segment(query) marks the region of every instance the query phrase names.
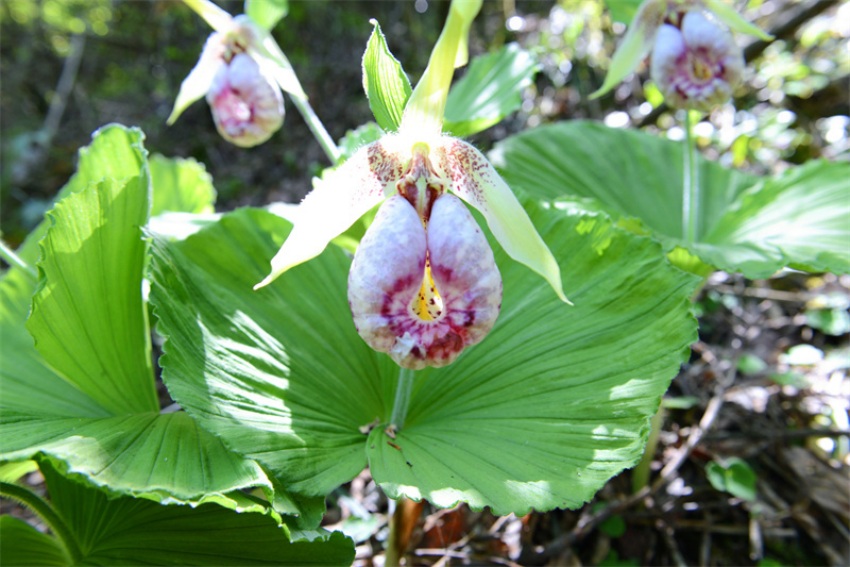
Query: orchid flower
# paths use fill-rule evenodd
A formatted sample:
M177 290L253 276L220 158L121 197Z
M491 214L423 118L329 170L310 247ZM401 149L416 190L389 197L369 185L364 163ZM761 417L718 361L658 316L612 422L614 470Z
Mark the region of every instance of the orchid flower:
M481 0L462 2L455 0L426 70L408 102L397 133L390 133L357 151L345 163L315 182L314 190L301 202L292 231L273 260L271 274L255 287L263 287L288 270L320 254L330 242L376 205L381 204L355 255L350 272L348 298L356 328L363 339L375 350L388 353L401 367L412 369L450 364L465 348L482 340L495 323L501 303L502 282L487 240L462 201L481 212L496 239L510 256L540 274L566 303L558 264L515 196L483 154L466 142L441 133L446 98L455 66L466 62L465 40L472 20L480 8Z
M735 31L755 36L767 41L773 38L744 19L724 0L644 0L639 6L632 22L614 56L602 87L591 94L591 98L597 98L610 91L630 73L634 71L643 59L654 49L661 49L667 57L671 54L673 47L669 45L671 41L676 41L669 28L680 29L684 35L683 22L689 13L706 13ZM710 23L717 31L704 32L711 35L714 43L696 38L707 27L699 23L690 43L700 48L691 49L691 53L709 48L719 50L705 59L713 63L726 59L730 66L743 67L743 59L729 34L716 22ZM702 62L694 70L694 76L704 76L711 66ZM679 56L693 63L697 60L679 50ZM718 72L713 68L712 74L717 80ZM687 40L678 45L690 45ZM708 21L703 15L703 20Z
M183 82L167 124L172 124L189 105L206 95L218 132L228 141L241 147L251 147L264 142L281 127L284 116L284 107L281 89L296 97L306 97L288 61L269 33L244 14L234 17L208 0L183 0L206 20L215 31L209 36L198 62Z
M658 31L651 59L651 75L671 107L675 108L707 111L726 102L731 98L733 89L741 80L744 64L742 53L727 30L706 18L701 12L692 11L685 14L681 22L681 28L664 23Z

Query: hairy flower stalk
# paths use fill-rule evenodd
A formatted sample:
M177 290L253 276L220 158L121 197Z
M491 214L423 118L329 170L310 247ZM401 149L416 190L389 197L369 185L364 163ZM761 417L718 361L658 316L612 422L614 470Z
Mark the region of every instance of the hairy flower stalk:
M563 301L567 301L562 289L559 266L514 195L485 157L465 141L440 134L446 97L455 65L465 63L465 39L471 22L480 7L480 1L454 1L450 14L421 81L411 95L397 133L391 133L357 151L344 164L315 182L314 190L302 201L292 232L272 261L272 273L256 287L267 285L284 272L322 252L327 244L373 207L380 204L376 218L366 232L355 255L349 276L348 298L355 326L362 339L377 351L386 353L404 369L447 366L466 348L481 341L493 327L500 308L503 284L488 242L463 202L481 212L494 236L510 256L543 276Z

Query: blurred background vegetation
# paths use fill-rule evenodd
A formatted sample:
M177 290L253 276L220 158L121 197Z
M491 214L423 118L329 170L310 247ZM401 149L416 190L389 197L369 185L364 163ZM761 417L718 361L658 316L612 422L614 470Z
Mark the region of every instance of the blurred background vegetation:
M194 65L211 29L179 0L3 0L0 4L0 52L2 161L0 207L4 238L15 245L40 218L53 197L74 170L77 148L86 145L93 130L112 121L142 127L150 150L170 156L194 157L206 165L215 179L220 208L264 204L273 200L296 201L310 189L310 178L328 163L290 103L284 127L269 143L246 151L230 145L218 137L205 102L195 103L171 128L164 125L180 83ZM819 156L844 159L848 154L850 57L850 6L836 0L736 0L744 15L778 36L770 45L739 36L750 63L746 85L739 90L736 107L717 111L697 129L702 151L728 165L767 172ZM659 94L640 72L602 100L589 101L586 96L600 84L615 46L626 26L611 19L603 3L596 0L487 0L473 30L471 52L481 54L514 40L538 56L543 70L526 94L522 111L474 139L483 148L513 132L544 123L580 117L598 119L614 127L642 126L674 138L683 136L672 115L664 110ZM291 0L290 13L274 34L293 64L319 116L336 139L372 118L361 85L360 60L375 17L381 22L391 49L416 81L423 68L448 7L447 1ZM241 13L242 0L218 2L233 14Z

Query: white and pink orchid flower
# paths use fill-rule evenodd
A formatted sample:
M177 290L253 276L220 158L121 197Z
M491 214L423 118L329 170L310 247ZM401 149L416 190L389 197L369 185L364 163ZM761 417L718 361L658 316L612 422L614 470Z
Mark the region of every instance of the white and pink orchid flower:
M354 258L349 279L349 302L357 331L372 348L389 354L400 366L413 369L450 364L463 349L482 340L495 323L501 301L501 279L488 243L461 199L483 214L493 235L509 255L544 277L563 301L567 301L562 289L559 266L517 199L487 159L477 149L459 139L441 134L429 139L409 135L402 129L358 150L348 161L319 181L299 207L293 230L272 261L272 273L256 287L264 286L289 269L320 254L328 244L374 206L382 203Z
M685 13L680 28L670 24L663 24L657 33L651 60L651 75L671 107L707 112L725 103L731 98L733 90L741 81L744 65L742 51L735 43L729 31L696 10Z
M252 147L266 141L281 127L284 116L284 107L282 94L275 84L262 70L255 60L245 53L237 53L224 65L220 66L206 95L207 102L210 106L216 127L221 136L235 145L242 147Z
M314 182L314 189L299 205L292 231L271 262L271 274L255 287L267 285L284 272L320 254L326 246L372 208L380 204L376 218L366 232L353 259L348 282L348 300L357 331L371 348L386 353L403 368L441 367L450 363L466 348L481 341L493 327L501 306L502 282L488 242L463 202L478 210L507 254L543 276L565 303L558 264L513 193L482 153L462 140L441 133L445 103L454 68L466 62L466 44L469 26L481 7L481 0L453 0L445 27L431 55L427 69L405 106L399 129L358 150L340 166Z
M652 51L652 74L654 80L659 81L659 77L670 78L674 95L667 102L675 107L708 110L713 105L703 104L700 95L706 95L705 100L719 100L722 96L710 97L706 87L698 94L693 85L704 87L712 76L716 92L731 91L732 87L726 88L723 81L733 86L743 67L743 59L727 29L769 40L773 38L740 16L726 0L644 0L639 6L631 23L612 59L610 67L602 86L590 96L596 98L608 92L638 67L641 61ZM677 87L689 90L699 96L684 97L674 94ZM675 63L679 68L677 75L671 72L661 73L662 68L671 69ZM683 72L692 75L686 80L679 79ZM693 20L685 30L684 19ZM681 104L685 98L689 98L687 104ZM697 18L688 18L693 13ZM669 93L662 87L662 92Z
M269 33L244 15L232 16L208 0L183 0L208 22L215 30L207 40L198 62L183 82L167 124L173 124L186 107L206 96L218 131L229 142L242 147L251 147L267 141L281 126L284 118L284 106L281 89L295 96L305 96L289 63Z

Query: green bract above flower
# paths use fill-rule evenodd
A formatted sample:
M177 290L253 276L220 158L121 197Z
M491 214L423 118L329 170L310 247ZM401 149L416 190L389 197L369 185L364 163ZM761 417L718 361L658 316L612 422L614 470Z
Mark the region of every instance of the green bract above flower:
M264 287L286 271L320 254L332 239L344 232L365 213L383 201L378 215L364 237L353 262L349 279L349 301L358 331L370 346L389 355L401 366L412 369L449 364L465 347L480 341L495 323L501 300L501 281L488 243L460 199L480 211L496 239L510 256L546 278L560 299L565 301L558 264L513 193L482 153L464 141L439 133L454 65L465 60L465 39L472 18L476 15L481 2L455 2L422 79L411 95L398 131L360 149L342 165L324 176L299 206L292 232L272 261L271 274L255 287Z
M661 26L666 23L679 28L685 15L690 12L707 12L734 31L756 36L766 41L773 38L744 19L730 6L722 0L644 0L639 7L620 45L612 58L610 67L602 86L589 96L596 98L605 94L611 90L633 71L650 52L656 43L656 37Z
M233 17L208 0L183 0L209 23L215 31L208 39L197 64L183 82L167 124L173 124L186 107L206 95L218 130L223 137L235 145L250 147L264 142L281 127L285 113L280 88L296 97L306 98L288 61L267 31L257 25L245 15Z

